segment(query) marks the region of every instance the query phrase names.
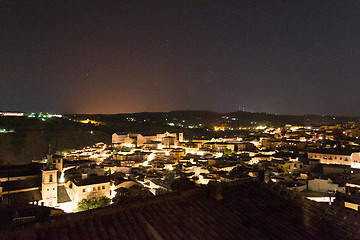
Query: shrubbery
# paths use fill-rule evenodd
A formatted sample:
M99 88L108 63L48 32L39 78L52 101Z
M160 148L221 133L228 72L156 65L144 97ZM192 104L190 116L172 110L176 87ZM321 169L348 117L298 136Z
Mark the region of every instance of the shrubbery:
M80 211L84 211L97 208L99 207L103 207L109 205L111 201L111 199L105 196L101 196L103 197L95 197L81 200L78 204L77 210Z

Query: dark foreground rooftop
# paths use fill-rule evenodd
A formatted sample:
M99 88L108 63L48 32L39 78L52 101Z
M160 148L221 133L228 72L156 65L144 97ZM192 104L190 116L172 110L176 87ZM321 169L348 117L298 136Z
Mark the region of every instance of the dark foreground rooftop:
M117 205L85 212L54 217L47 222L41 223L34 223L0 231L0 238L7 239L66 239L70 240L87 239L233 239L348 239L360 239L359 232L359 226L360 220L356 212L344 210L336 211L328 206L309 201L283 190L259 183L253 182L245 182L211 186L157 197L144 201L121 205Z

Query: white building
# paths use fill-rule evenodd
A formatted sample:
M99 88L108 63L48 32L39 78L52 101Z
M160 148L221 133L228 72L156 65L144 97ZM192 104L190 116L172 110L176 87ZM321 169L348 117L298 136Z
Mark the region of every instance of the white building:
M112 198L114 194L113 191L115 189L111 189L110 182L110 178L107 176L94 176L96 177L82 178L74 179L73 181L69 181L66 185L67 185L70 197L72 201L72 211L76 211L78 203L83 199L95 197L100 197L104 196L110 198Z
M360 168L360 152L341 152L335 151L331 149L329 152L328 150L309 152L308 154L308 158L313 159L319 159L321 164L329 164L344 165L348 165L352 167L353 168Z
M308 181L308 189L312 191L326 193L330 192L328 191L334 192L338 192L345 193L345 186L343 187L339 187L339 185L334 183L329 179L314 179Z
M181 141L185 140L183 138L183 134L179 132L179 138L177 138L177 133L172 133L166 132L166 133L147 136L144 136L140 134L118 134L116 133L112 134L112 143L115 144L121 144L130 147L134 147L135 145L140 146L147 143L156 142L161 142L165 141L166 144L169 138L173 138L176 140L173 142L171 142L171 145L176 144L177 140Z

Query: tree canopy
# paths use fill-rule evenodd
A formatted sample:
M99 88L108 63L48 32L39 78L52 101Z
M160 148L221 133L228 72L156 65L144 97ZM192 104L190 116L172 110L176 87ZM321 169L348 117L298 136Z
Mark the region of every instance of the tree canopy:
M111 199L105 196L101 196L103 197L95 197L87 199L82 199L78 204L77 210L80 211L84 211L97 208L99 207L103 207L109 205L111 201Z
M223 150L223 154L227 156L229 156L233 153L231 149L227 149L227 148Z

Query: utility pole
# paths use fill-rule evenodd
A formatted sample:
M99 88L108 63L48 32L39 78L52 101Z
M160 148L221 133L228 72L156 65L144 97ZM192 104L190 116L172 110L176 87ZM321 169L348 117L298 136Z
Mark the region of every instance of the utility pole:
M7 181L8 189L8 208L10 205L10 174L9 167L10 163L9 165L9 159L8 162L8 183Z

